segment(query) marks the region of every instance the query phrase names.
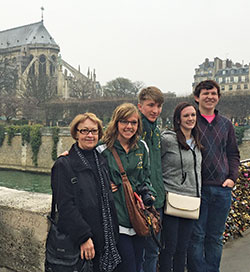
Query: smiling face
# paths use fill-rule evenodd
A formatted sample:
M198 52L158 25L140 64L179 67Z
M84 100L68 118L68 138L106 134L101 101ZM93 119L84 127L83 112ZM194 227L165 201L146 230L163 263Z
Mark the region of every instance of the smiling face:
M138 104L138 108L143 115L151 122L155 122L157 118L158 118L161 113L162 109L162 104L160 104L151 99L147 99Z
M191 132L194 127L195 127L196 123L196 119L197 119L196 115L196 111L194 107L192 106L187 106L189 107L185 107L181 112L180 117L180 128L185 135L185 132Z
M201 114L208 115L212 115L214 114L214 110L219 101L219 97L217 88L214 87L214 88L208 90L206 89L202 89L200 92L199 97L195 96L195 100L199 103L199 109L201 113Z
M79 130L83 130L83 131L87 129L90 130L98 130L98 124L89 119L87 119L83 122L80 122L77 126L77 133L76 137L80 148L85 150L89 150L94 149L98 142L98 133L95 135L94 136L92 132L89 132L87 135L81 134Z
M139 116L135 113L128 117L130 118L119 120L118 123L118 134L117 139L121 142L127 142L134 136L137 131L138 127L138 120Z

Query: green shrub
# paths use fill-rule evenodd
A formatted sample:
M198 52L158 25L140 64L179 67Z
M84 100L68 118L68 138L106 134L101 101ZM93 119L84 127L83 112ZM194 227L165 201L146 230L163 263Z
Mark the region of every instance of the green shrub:
M11 145L12 141L13 137L14 139L15 134L20 132L20 128L19 126L11 125L12 126L8 126L6 130L7 131L8 141L8 145Z
M30 136L30 142L33 154L32 156L32 160L34 164L37 168L38 164L38 162L37 162L39 150L42 142L41 137L41 125L35 125L31 127Z
M242 142L243 137L244 139L244 131L248 128L244 127L235 126L234 129L235 127L235 133L238 145L240 145Z
M54 161L57 159L57 146L59 139L59 128L57 127L52 127L52 134L53 144L51 156Z
M23 147L24 146L26 142L27 144L30 143L30 136L31 126L27 125L22 126L20 127L22 142Z
M4 125L0 125L0 147L1 147L4 141L5 137L5 126Z

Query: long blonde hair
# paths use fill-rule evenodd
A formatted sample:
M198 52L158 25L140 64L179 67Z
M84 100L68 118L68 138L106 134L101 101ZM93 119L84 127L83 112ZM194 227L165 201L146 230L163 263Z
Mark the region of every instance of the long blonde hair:
M107 146L108 149L111 149L114 145L119 133L118 130L118 122L121 120L125 120L127 119L134 114L138 114L138 127L136 132L133 136L129 141L129 148L133 148L137 143L142 133L142 123L141 119L140 114L136 106L130 103L124 103L115 108L110 121L107 128L104 133L102 140Z

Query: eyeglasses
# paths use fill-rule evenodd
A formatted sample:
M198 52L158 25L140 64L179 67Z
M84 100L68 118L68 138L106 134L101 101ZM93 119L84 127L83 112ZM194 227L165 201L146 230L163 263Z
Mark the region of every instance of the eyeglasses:
M89 135L87 134L92 133L92 135L97 135L99 131L98 129L92 129L90 130L86 128L84 129L79 129L81 130L77 129L75 129L81 133L81 134L85 135Z
M131 124L131 126L135 126L139 123L136 121L131 121L123 120L119 120L119 121L122 125L126 125L127 126L129 124Z

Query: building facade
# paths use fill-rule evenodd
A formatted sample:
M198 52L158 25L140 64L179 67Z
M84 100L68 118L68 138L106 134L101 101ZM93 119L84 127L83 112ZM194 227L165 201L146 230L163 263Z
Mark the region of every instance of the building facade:
M55 41L46 29L42 19L42 21L35 23L10 29L2 31L0 31L0 62L7 61L18 68L19 84L23 84L29 75L35 75L39 76L45 74L56 79L57 83L57 96L61 98L67 99L71 97L75 97L79 98L83 97L92 98L100 96L101 92L100 84L96 80L96 76L95 71L93 72L88 71L88 75L86 76L81 73L80 69L76 69L66 62L60 55L60 47ZM76 84L78 89L76 90Z
M217 57L211 62L207 57L205 60L199 67L195 69L195 73L194 77L193 90L197 84L201 81L209 79L213 79L220 84L221 90L223 92L228 92L226 93L233 92L231 93L242 91L250 91L250 84L249 80L250 76L249 71L249 65L246 64L234 63L230 59L222 60Z

